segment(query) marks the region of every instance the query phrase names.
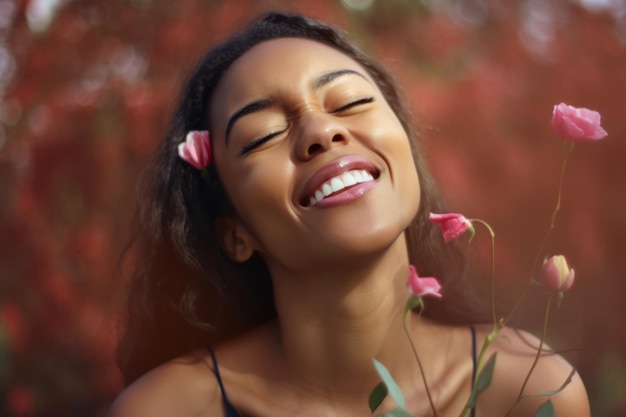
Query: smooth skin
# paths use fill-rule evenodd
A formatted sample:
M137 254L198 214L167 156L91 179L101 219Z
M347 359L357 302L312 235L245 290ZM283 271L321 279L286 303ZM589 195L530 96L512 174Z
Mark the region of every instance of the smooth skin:
M420 195L419 184L406 132L376 86L359 64L330 47L305 39L282 38L263 42L240 57L222 78L211 101L210 127L216 166L239 217L219 220L223 248L234 261L245 261L256 251L263 257L272 275L278 319L228 341L215 350L229 399L242 415L254 417L370 416L366 398L379 380L371 363L374 357L386 365L405 394L409 411L415 416L432 416L419 369L401 325L402 309L407 297L408 258L404 231L418 211ZM143 376L123 392L112 407L109 417L160 416L225 416L225 410L208 351L199 351L166 363ZM472 369L470 329L446 325L412 314L409 324L438 413L445 417L459 415L469 394ZM478 417L503 417L514 402L536 351L526 343L539 344L533 336L506 329L490 348L499 354L492 384L478 401ZM307 206L307 184L317 171L348 158L365 161L377 182L362 195L326 207ZM572 368L559 354L543 355L525 391L532 394L560 387ZM582 380L576 374L572 382L552 399L558 416L587 417L591 413ZM531 417L545 398L530 397L521 401L510 416ZM376 413L392 410L396 405L388 398ZM478 325L478 342L483 341L490 328Z

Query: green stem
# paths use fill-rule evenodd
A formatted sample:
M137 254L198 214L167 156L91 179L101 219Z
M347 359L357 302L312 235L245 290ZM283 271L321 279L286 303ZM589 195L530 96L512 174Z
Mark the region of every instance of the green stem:
M490 225L486 222L480 219L470 219L472 223L476 222L484 226L488 231L490 235L491 247L491 269L490 274L491 296L492 323L492 329L491 331L484 341L477 359L477 371L473 383L475 385L481 369L486 352L490 344L494 341L502 327L502 323L497 320L495 305L495 233ZM471 409L466 406L461 413L461 417L466 417L470 410Z
M554 293L551 294L546 304L546 309L544 317L544 323L539 345L537 349L537 353L521 387L520 391L516 400L508 411L505 416L506 417L510 416L512 412L519 403L524 397L524 392L530 378L540 358L547 331L549 316L550 308Z
M492 321L494 326L496 325L497 321L495 303L495 234L491 226L486 222L480 219L470 219L472 223L476 222L484 226L488 231L490 235L491 245L491 272L490 270L491 299Z
M522 399L526 386L540 358L547 331L548 323L549 319L549 315L551 304L554 294L553 292L549 298L546 304L546 309L544 317L544 323L540 341L538 349L533 362L523 383L518 396L516 403Z
M563 162L562 163L559 182L556 205L553 211L550 225L539 247L532 265L528 282L521 295L517 300L513 308L506 317L503 322L505 326L511 319L516 312L527 295L533 282L534 273L539 263L539 261L545 249L548 240L554 227L557 214L560 210L565 171L566 167L567 159L574 146L574 142L567 142L565 146Z
M479 377L482 369L484 357L489 346L497 337L499 333L503 326L502 327L501 321L493 325L492 329L485 339L482 346L479 354L477 358L476 369L475 376L473 381L472 386L476 386ZM460 417L466 417L471 409L467 403L462 412Z
M497 337L499 333L503 326L502 326L501 322L494 324L490 332L485 339L482 346L477 359L476 370L475 377L473 383L476 384L481 370L482 370L483 360L487 350L490 345Z
M420 359L416 349L412 340L412 336L408 329L407 324L407 318L412 310L407 310L404 312L403 323L403 327L408 339L419 368L427 395L430 406L433 412L434 417L440 416L436 409L430 391L429 387L427 383L423 367Z

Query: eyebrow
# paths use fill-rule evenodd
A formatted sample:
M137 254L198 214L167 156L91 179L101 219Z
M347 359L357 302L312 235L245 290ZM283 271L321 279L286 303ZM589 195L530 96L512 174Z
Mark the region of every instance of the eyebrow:
M228 137L234 123L240 118L246 115L266 109L270 107L276 103L276 99L266 99L268 98L254 101L246 105L238 110L229 118L226 129L225 136L226 144L228 144Z
M333 71L322 75L312 82L312 89L316 90L330 83L336 79L342 76L352 74L350 75L355 75L359 76L369 82L365 76L357 71L349 69L343 69L341 70Z
M251 102L239 109L229 118L225 133L225 141L227 145L230 132L235 122L242 117L246 115L264 110L276 104L277 100L272 98L266 98ZM348 75L357 75L369 82L364 75L354 70L348 69L343 69L323 74L311 83L312 90L317 90L330 83L341 76Z

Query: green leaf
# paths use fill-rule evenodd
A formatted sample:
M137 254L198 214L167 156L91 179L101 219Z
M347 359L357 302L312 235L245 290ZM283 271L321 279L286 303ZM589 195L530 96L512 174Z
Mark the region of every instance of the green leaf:
M403 395L400 389L385 366L381 363L375 359L373 359L374 365L378 373L381 378L387 389L389 394L392 398L400 407L405 408L405 403Z
M398 407L388 412L383 414L380 414L376 417L412 417L410 413L407 412L404 408L400 407Z
M487 389L491 382L495 365L497 352L494 352L489 358L482 370L480 372L467 403L466 408L475 408L477 400L480 393Z
M385 384L382 381L376 385L371 392L368 399L369 407L372 413L379 407L388 394L388 390Z
M534 417L556 417L556 413L552 403L550 399L549 399L538 408L534 415Z

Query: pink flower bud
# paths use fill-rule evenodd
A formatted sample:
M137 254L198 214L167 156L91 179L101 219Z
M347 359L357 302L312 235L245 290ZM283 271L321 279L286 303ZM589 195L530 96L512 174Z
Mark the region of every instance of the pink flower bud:
M570 269L564 256L560 255L555 255L550 258L545 260L541 269L541 281L546 287L552 291L559 292L567 291L573 285L575 273L574 269Z
M429 217L430 221L440 226L442 230L443 236L446 243L460 236L469 229L472 236L474 233L474 229L472 223L463 215L455 213L440 214L430 213Z
M178 151L179 157L197 169L201 170L209 165L212 159L212 154L208 131L191 131L187 134L185 142L178 144Z
M585 108L578 108L562 103L554 106L553 115L551 121L552 128L562 139L572 141L598 140L607 136L607 132L600 126L601 117L599 113Z
M417 297L432 296L437 298L441 298L442 296L440 292L441 286L436 278L430 277L426 277L422 278L418 276L417 272L414 266L410 264L410 272L409 277L407 282L407 286L412 294Z

